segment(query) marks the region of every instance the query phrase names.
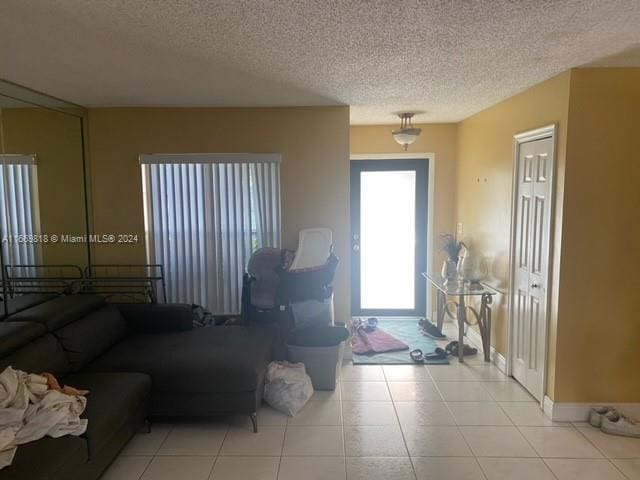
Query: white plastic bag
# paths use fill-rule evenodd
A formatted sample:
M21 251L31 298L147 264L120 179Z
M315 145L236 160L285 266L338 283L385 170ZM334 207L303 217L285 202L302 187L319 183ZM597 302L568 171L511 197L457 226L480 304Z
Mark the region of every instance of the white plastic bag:
M297 412L301 410L311 397L314 391L310 377L306 373L304 364L300 363L291 363L284 361L273 361L268 366L265 382L264 397L265 401L272 407L277 410L290 416L294 416Z

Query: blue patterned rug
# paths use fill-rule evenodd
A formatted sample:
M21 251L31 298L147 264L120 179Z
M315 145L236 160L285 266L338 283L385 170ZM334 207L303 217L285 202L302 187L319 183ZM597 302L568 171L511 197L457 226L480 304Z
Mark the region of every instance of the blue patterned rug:
M429 337L423 335L418 326L418 319L394 318L379 318L378 327L410 346L408 350L364 355L353 354L353 364L415 364L408 353L415 349L421 349L425 354L433 352L437 346L436 342ZM450 364L447 359L426 361L425 364Z

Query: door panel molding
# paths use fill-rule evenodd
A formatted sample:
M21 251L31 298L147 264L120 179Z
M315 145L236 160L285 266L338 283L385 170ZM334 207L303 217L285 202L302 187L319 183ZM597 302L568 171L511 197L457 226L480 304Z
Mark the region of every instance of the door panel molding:
M555 184L557 124L553 124L514 135L514 152L513 161L509 275L510 292L508 296L507 355L507 375L513 375L528 367L527 363L533 361L535 357L541 355L544 360L540 392L535 392L542 406L546 393L548 358L548 339L551 302L552 263L555 200ZM528 289L531 285L516 284L516 270L523 263L518 245L523 239L523 226L516 221L522 207L519 184L532 182L550 184L549 196L545 201L548 205L550 214L548 219L543 218L545 205L541 203L540 195L533 188L528 202L534 211L529 210L529 215L533 215L534 220L533 231L527 234L536 236L535 242L545 242L540 233L544 221L548 221L548 247L545 258L529 258L529 274L540 280L544 287L536 286L537 294L529 299L537 298L537 311L540 307L540 300L544 299L544 311L533 312L534 306L526 301L526 312L519 311L518 304L522 304L523 286ZM514 338L516 331L514 324L518 313L529 320L527 326L535 338L528 341L537 342L538 336L534 334L534 327L543 329L541 336L544 340L542 345L531 343L528 358L523 358L525 352L520 349L525 343L522 338ZM523 144L546 138L551 138L551 146L548 155L534 155L524 160L522 167L519 161ZM534 247L534 251L540 252L540 248ZM546 269L542 277L540 271Z

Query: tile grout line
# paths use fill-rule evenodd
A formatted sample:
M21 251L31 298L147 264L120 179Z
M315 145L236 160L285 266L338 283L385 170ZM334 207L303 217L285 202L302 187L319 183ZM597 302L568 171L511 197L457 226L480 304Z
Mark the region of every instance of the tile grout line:
M622 476L624 479L633 480L633 479L620 469L617 464L607 457L605 457L613 466Z
M150 461L148 462L143 471L138 478L138 480L141 480L151 464L155 459L158 453L162 447L173 430L174 426L173 423L171 423L167 433L162 441L151 457ZM150 430L148 434L151 434L151 430L153 426L154 425L150 424Z
M151 456L145 467L139 476L137 480L139 480L143 477L149 466L155 457L153 456ZM104 473L103 471L103 475L106 471L106 469ZM116 457L117 458L120 456Z
M572 424L573 428L575 428L581 436L595 448L598 452L602 454L604 459L605 459L625 478L630 478L620 469L616 463L612 461L613 459L611 458L601 449L593 442L576 426Z
M477 457L473 451L469 443L459 427L458 422L449 405L449 402L444 399L444 397L430 371L428 370L429 375L435 387L440 395L447 410L450 414L454 421L455 425L454 425L464 442L472 456L481 474L485 480L487 480L488 476L485 473Z
M225 442L231 428L231 423L228 423L221 443L217 450L216 455L215 457L208 476L207 475L207 480L213 479L213 471L217 463L223 448Z
M537 456L537 458L541 459L543 458L542 456L534 446L530 440L525 436L521 429L521 427L516 425L515 427L521 436L530 447Z
M339 395L340 417L341 421L341 426L343 445L343 455L344 475L344 479L347 480L348 476L347 471L347 465L346 438L344 420L343 406L342 389L342 372L340 372L339 381L337 386L340 390Z
M291 417L287 417L284 427L283 439L282 440L281 450L278 462L278 467L276 473L276 480L278 480L280 475L280 471L282 463L282 461L287 434L288 429L289 425L289 418Z
M399 416L397 411L396 404L391 391L387 377L387 374L381 366L385 380L385 385L387 386L387 390L389 394L396 419L397 424L400 431L407 454L410 463L414 478L417 480L418 478L417 472L414 464L412 456L409 449ZM430 378L430 374L427 369L427 373Z

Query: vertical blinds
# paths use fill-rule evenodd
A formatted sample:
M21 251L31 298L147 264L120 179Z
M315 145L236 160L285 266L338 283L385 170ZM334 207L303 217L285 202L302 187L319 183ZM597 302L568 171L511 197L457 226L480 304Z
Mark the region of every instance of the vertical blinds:
M32 236L38 236L40 232L37 179L37 167L34 155L0 155L0 186L2 193L0 200L0 218L1 230L6 237L2 239L2 245L5 264L10 265L31 265L41 263L40 243Z
M259 247L280 247L280 166L279 159L269 157L266 162L256 158L177 155L141 155L148 254L150 262L164 264L168 301L176 302L197 303L218 314L240 313L242 277L251 253Z

